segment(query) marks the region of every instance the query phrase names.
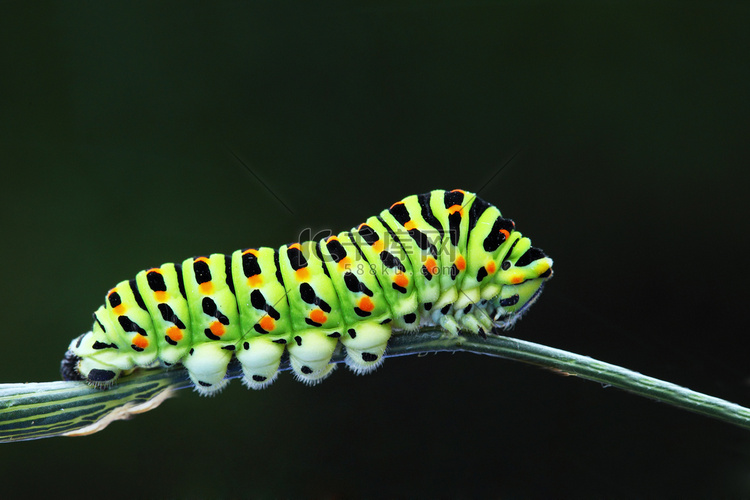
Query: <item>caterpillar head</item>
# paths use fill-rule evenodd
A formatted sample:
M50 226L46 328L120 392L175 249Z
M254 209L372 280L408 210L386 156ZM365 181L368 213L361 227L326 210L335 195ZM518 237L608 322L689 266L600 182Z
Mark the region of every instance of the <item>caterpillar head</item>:
M498 292L488 301L489 311L497 327L506 329L510 328L539 296L547 280L553 276L552 266L553 262L540 248L532 247L529 238L522 237L517 240L502 263L493 280L494 284L499 288Z

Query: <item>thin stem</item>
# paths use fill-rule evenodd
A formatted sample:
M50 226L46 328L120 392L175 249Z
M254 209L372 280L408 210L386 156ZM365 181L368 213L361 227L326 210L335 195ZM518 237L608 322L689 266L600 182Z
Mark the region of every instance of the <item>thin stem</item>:
M175 390L192 386L184 369L169 370L142 370L119 380L111 389L104 391L94 389L81 382L61 382L0 385L0 442L22 441L62 435L84 435L99 431L112 421L151 409L157 406ZM452 336L436 330L424 330L418 333L394 335L389 342L388 357L439 352L469 352L515 360L557 370L611 386L745 428L750 429L750 409L614 365L569 352L509 337L492 335L484 339L477 336ZM241 368L234 362L227 373L229 378L241 377ZM345 354L340 349L334 356L333 362L342 362ZM285 362L281 368L288 371L289 365Z

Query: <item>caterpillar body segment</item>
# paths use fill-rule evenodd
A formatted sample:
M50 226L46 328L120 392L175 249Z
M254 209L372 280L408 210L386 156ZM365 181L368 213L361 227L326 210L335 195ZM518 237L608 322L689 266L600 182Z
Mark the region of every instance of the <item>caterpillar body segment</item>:
M287 353L296 378L311 385L329 376L335 367L330 361L339 342L347 349L347 367L359 374L371 371L382 363L388 340L394 332L407 335L421 326L438 326L453 334L464 331L482 335L512 325L538 297L546 280L552 276L552 260L517 231L512 220L503 217L496 207L463 190L437 191L407 197L350 230L315 241L293 243L277 249L265 247L238 250L231 254L212 254L141 271L133 280L123 281L107 293L104 304L94 314L93 330L72 340L60 369L65 379L82 379L99 388L111 385L121 373L140 367L185 365L198 392L210 396L225 387L227 365L235 356L242 366L244 385L257 390L275 381L282 356Z

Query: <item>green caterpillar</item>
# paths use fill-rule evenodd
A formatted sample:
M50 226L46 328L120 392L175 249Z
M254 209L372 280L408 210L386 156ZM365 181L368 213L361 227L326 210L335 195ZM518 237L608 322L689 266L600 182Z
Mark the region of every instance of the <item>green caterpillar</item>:
M357 373L366 373L381 365L388 341L393 332L408 334L421 326L436 325L453 334L463 331L483 335L498 328L509 328L538 296L545 281L552 276L552 260L517 231L513 221L503 217L496 207L463 190L437 191L407 197L357 227L318 241L288 244L278 249L262 247L186 259L181 265L171 263L139 272L135 279L121 282L107 293L105 303L94 314L93 329L72 341L60 367L65 380L83 380L102 389L112 384L122 373L137 367L184 365L198 392L207 396L224 388L227 365L234 355L242 365L244 385L254 389L264 388L276 379L281 358L286 350L295 376L310 385L327 377L336 365L329 362L339 341L346 347L348 367Z

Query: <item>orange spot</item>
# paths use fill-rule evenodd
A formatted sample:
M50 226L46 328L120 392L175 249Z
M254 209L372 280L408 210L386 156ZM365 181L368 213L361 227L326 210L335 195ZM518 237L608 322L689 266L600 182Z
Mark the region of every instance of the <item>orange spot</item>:
M242 254L242 255L251 254L257 257L259 256L259 252L255 249L250 248L250 249L245 250Z
M398 202L397 202L392 205L391 205L390 209L392 209L396 206L399 205L403 205L403 203L404 202L400 201Z
M205 295L209 295L213 294L214 290L213 283L210 281L207 282L201 283L199 286L200 292Z
M112 309L118 316L125 314L127 310L127 306L122 303L119 305Z
M485 266L484 266L487 270L487 274L495 274L495 272L497 269L495 266L495 262L496 261L492 260Z
M439 271L439 268L436 262L433 257L429 257L425 260L424 264L427 270L433 275L437 275Z
M342 271L346 270L351 267L351 258L347 256L340 260L338 263L339 270Z
M450 192L458 192L464 194L465 194L465 191L460 189L455 189Z
M331 241L339 241L337 235L333 235L327 238L326 243L330 242Z
M203 262L207 264L210 264L209 258L201 256L194 259L195 262Z
M363 311L370 312L376 307L370 298L366 296L365 296L360 299L360 300L358 304L359 309Z
M309 315L310 319L316 323L320 324L324 324L327 320L327 317L325 313L320 309L316 309L312 311L311 311Z
M176 326L172 326L167 329L166 333L171 339L175 341L179 341L182 340L183 336L182 330Z
M301 251L302 250L301 247L300 243L296 243L289 245L288 248L295 248Z
M455 264L457 268L461 271L465 270L466 266L466 262L463 256L459 255L456 259Z
M383 251L384 245L383 240L378 239L375 243L373 243L372 247L375 252L379 253Z
M247 282L248 286L256 288L260 287L263 283L263 279L261 275L257 274L258 275L254 275L247 278Z
M510 238L510 234L507 230L503 229L500 229L499 232L504 235L504 236L506 240Z
M450 214L454 214L452 213L459 212L462 216L464 215L463 211L463 207L460 205L454 205L448 208L449 215Z
M275 321L270 316L266 315L264 316L263 316L259 322L260 327L264 330L268 332L274 331L275 327Z
M165 302L169 299L169 295L168 292L164 291L155 291L154 294L155 300L159 302Z
M518 284L523 282L524 281L523 277L516 275L517 276L512 276L510 279L510 283L513 284Z
M146 273L149 273L154 272L159 274L163 274L161 269L159 268L151 268L146 271Z
M136 346L137 347L145 349L147 346L148 348L149 343L148 339L141 335L142 334L137 334L131 339L131 344Z
M307 267L303 267L295 271L297 281L299 282L308 281L310 276L310 273Z
M213 335L220 337L224 335L226 331L225 326L221 323L218 321L213 321L209 327L209 328Z
M407 288L405 287L409 284L409 280L406 275L402 273L399 273L394 276L393 281L394 283L403 288Z
M405 229L408 231L416 228L416 223L412 220L408 220L404 225Z

